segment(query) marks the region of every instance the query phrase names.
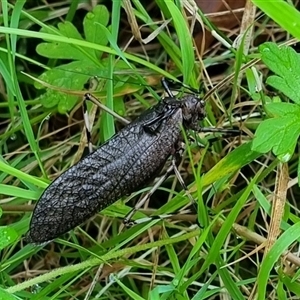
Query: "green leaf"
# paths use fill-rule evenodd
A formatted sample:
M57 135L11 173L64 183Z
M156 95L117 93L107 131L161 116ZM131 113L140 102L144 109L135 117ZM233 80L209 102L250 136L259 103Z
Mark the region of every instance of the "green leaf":
M255 75L253 69L249 68L251 69L247 69L245 72L247 80L248 88L250 95L254 101L259 101L261 97L257 91L257 84Z
M299 70L300 60L300 56L292 48L288 47L283 47L279 48L276 44L272 43L265 43L259 47L259 51L261 52L262 56L262 60L267 66L271 70L278 75L271 76L267 79L267 83L273 87L279 90L296 103L300 104L300 95L298 89L300 82L300 74Z
M0 229L0 250L4 249L6 247L12 243L18 238L18 234L16 232L12 227L6 226L1 226Z
M143 300L145 299L141 297L136 293L125 285L116 277L115 276L115 280L120 286L124 291L127 295L128 294L131 299L139 300Z
M300 297L300 286L298 281L294 280L294 278L290 278L289 276L283 276L282 275L281 280L285 287L285 291L287 289L295 294L296 294L297 297ZM289 298L284 298L280 297L282 298L277 298L280 299L287 299ZM297 270L296 274L298 272Z
M84 50L81 48L71 44L59 42L51 43L42 43L37 46L37 52L41 55L50 58L57 59L88 60L92 57L96 58L101 56L101 53L92 49L85 48ZM88 13L85 17L83 22L85 37L87 41L95 43L101 45L107 45L107 39L105 35L101 30L97 23L103 24L106 28L109 20L109 13L105 6L100 5L95 7L93 11ZM72 38L80 40L84 40L80 34L75 26L71 22L66 21L66 22L58 24L58 33L63 36L67 38Z
M5 291L4 289L0 288L0 300L14 300L19 299L15 297L11 294Z
M182 13L176 5L171 1L167 2L167 7L171 15L178 38L180 44L182 64L182 70L183 74L184 82L188 84L190 80L193 75L193 71L195 62L195 58L194 56L192 40L185 20Z
M71 44L59 42L51 42L49 43L41 43L37 46L36 50L39 55L49 58L54 59L60 59L81 60L87 60L87 55L80 50L80 48L75 46ZM58 30L59 34L68 38L74 38L79 40L83 40L83 39L73 24L68 22L58 24ZM88 51L93 54L93 50L89 49Z
M227 237L230 231L240 212L243 208L251 192L253 187L257 180L260 174L256 174L256 175L251 181L246 188L241 196L237 201L219 230L217 235L213 243L210 247L210 251L203 264L200 270L205 270L207 266L214 263L217 259L220 254L221 249L224 244ZM236 287L232 287L234 291ZM236 299L238 298L233 298Z
M270 1L256 0L252 0L252 2L271 18L280 25L281 29L282 28L300 40L300 12L293 6L289 3L293 3L293 1L275 0Z
M300 188L300 157L298 157L298 164L297 171L298 185Z
M285 252L290 246L293 243L300 237L300 223L296 223L288 229L279 237L265 257L261 265L259 273L257 280L258 286L258 299L266 299L266 289L271 272L273 270L274 266L282 254L283 256Z
M84 31L87 42L88 41L102 45L107 45L108 41L106 36L101 29L101 27L96 25L98 24L102 24L102 25L107 27L109 19L109 13L107 9L104 5L99 5L94 8L92 12L87 13L87 14L84 19L83 23L84 27Z
M202 176L203 183L203 187L208 186L225 177L239 170L244 166L248 164L258 158L261 154L258 152L252 151L251 148L252 143L245 143L240 146L229 153L223 158L211 169L207 173ZM176 210L186 204L190 201L187 197L182 197L184 196L180 195L176 196L170 201L165 204L156 211L156 214L163 214L171 212ZM189 190L191 193L196 192L199 188L197 182L189 186Z
M277 103L270 103L265 106L267 112L274 117L287 116L285 115L293 114L297 115L298 114L300 118L299 111L300 113L300 106L290 103L275 102Z
M68 64L61 65L58 67L46 71L38 78L42 81L57 88L57 90L47 89L45 94L40 95L38 99L45 108L50 108L58 106L58 111L63 114L72 109L78 100L78 96L61 92L58 90L81 90L91 77L108 78L107 60L103 60L101 65L97 65L88 61L84 63L81 61L75 61ZM121 83L121 88L126 88L125 82L128 80L133 83L133 78L126 75L118 75L115 81L116 86ZM117 72L128 67L123 61L118 61L115 65L115 71ZM36 81L34 86L38 89L45 89L44 85ZM119 104L116 109L124 107ZM115 89L116 94L120 90ZM140 88L136 85L136 89ZM120 103L120 98L118 100Z
M37 46L37 52L41 55L50 58L57 59L88 60L92 58L97 59L97 57L100 57L100 53L92 49L82 48L71 44L59 42L51 42L49 43L42 43ZM109 13L105 6L100 5L95 7L93 11L88 13L85 17L83 22L85 37L87 41L95 43L99 45L107 45L107 39L105 35L97 24L101 24L106 27L108 23L109 17ZM67 38L72 38L80 40L84 40L80 34L75 26L71 23L66 21L66 22L58 24L58 33L63 36Z
M173 284L168 284L164 285L159 285L154 288L150 293L150 299L161 299L160 294L164 294L169 293L175 291L175 288Z
M266 105L266 109L276 118L266 120L261 123L258 127L256 131L252 146L252 150L260 152L265 153L272 150L275 155L280 157L278 158L285 162L290 158L294 151L300 131L300 106L289 103L271 103Z
M251 143L245 143L229 153L204 175L203 176L203 186L207 186L213 183L227 175L237 171L254 160L261 155L260 153L251 150Z
M3 184L0 184L0 188L1 192L2 195L6 195L16 197L21 197L25 199L33 199L37 198L37 192L35 191L27 190L23 188L20 188L15 186ZM1 209L0 211L0 217L1 215Z
M73 108L78 100L78 96L60 92L59 90L82 90L90 77L94 76L103 77L108 77L107 70L107 59L102 62L98 61L101 56L101 52L97 50L82 47L79 42L76 44L57 42L52 42L42 43L37 46L37 52L44 57L55 59L63 59L76 60L68 64L63 64L56 68L44 72L39 79L55 87L56 90L48 88L45 94L41 95L38 99L44 107L49 108L57 106L60 113L65 113ZM101 45L106 45L108 41L106 36L98 25L101 24L106 28L109 20L109 13L105 6L99 5L94 8L92 12L87 13L83 22L84 31L86 40ZM70 22L58 23L57 34L61 36L66 37L66 41L70 38L80 41L84 40L74 25ZM44 88L41 84L36 83L36 88Z
M57 68L51 69L43 73L39 78L41 80L51 85L62 89L77 90L81 90L90 77L88 71L91 71L93 66L87 63L83 64L82 61L77 61L61 66ZM38 99L42 104L45 108L51 108L58 105L58 111L62 114L73 108L78 100L78 96L76 96L69 94L50 89L47 89L45 93L41 95ZM40 83L35 83L36 88L44 88ZM93 71L96 72L96 65Z

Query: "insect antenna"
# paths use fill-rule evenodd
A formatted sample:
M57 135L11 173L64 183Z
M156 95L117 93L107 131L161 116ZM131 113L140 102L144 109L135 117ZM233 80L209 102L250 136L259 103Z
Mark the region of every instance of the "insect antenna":
M175 81L171 79L163 78L162 77L161 82L166 92L168 93L169 97L174 97L170 89L170 85L172 85L172 89L176 90L180 90L180 88L185 88L185 89L190 91L193 94L200 94L201 87L199 90L193 88L183 83L184 82L176 81Z

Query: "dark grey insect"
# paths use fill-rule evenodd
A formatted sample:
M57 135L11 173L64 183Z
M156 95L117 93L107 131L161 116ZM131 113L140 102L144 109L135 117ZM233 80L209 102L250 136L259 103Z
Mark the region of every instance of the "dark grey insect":
M194 95L188 95L179 100L171 96L164 99L158 104L147 110L134 121L126 126L98 149L81 160L52 182L44 192L38 202L33 212L29 230L26 235L26 241L39 244L52 240L74 228L122 197L140 189L159 174L169 157L176 154L179 149L182 140L181 127L185 129L200 130L198 122L205 117L204 102Z

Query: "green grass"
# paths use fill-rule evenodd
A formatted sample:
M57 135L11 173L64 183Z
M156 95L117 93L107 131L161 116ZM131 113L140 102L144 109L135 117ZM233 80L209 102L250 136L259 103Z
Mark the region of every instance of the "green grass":
M127 50L123 48L131 36L130 27L126 27L127 17L118 1L92 9L87 3L62 3L57 7L41 6L30 7L30 2L17 1L14 7L2 0L0 56L0 71L2 78L0 108L0 242L1 254L0 277L0 299L219 299L225 294L232 299L249 299L251 293L259 299L299 299L300 291L297 268L300 260L293 253L298 246L299 236L298 198L299 151L296 147L300 130L298 89L300 76L298 44L293 49L282 45L296 43L289 35L300 38L298 25L299 12L285 1L252 1L263 10L255 22L250 50L245 52L246 37L241 38L242 44L236 49L227 49L222 43L212 45L199 56L195 50L186 20L186 16L178 6L179 1L157 1L155 10L150 10L141 2L133 0L134 14L142 28L143 38L153 32L160 33L148 44L141 47L134 41ZM207 117L201 125L230 128L238 125L242 132L240 137L223 138L210 142L216 136L194 133L184 134L187 145L180 171L198 205L191 204L174 175L168 179L145 207L133 216L137 220L150 215L175 214L172 218L151 220L120 231L122 219L134 204L132 198L136 199L151 188L152 184L115 203L70 232L43 247L26 244L22 237L28 229L33 206L49 183L82 157L85 145L81 103L87 81L94 76L99 78L99 88L92 93L106 105L131 121L160 99L163 92L158 79L165 77L175 80L181 75L184 83L194 88L204 87ZM92 133L94 145L99 146L121 128L111 115L96 110ZM236 35L233 31L227 36L199 11L198 14L209 29L231 44ZM262 245L267 242L268 232L274 241L268 253ZM274 226L282 233L277 237L270 228ZM157 19L162 21L173 20L164 27ZM295 268L286 267L287 262L294 264ZM90 106L91 115L96 109Z

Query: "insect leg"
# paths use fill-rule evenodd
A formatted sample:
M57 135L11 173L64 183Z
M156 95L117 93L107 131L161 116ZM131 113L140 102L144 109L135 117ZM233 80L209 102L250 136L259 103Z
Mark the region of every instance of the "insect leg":
M200 128L196 131L201 132L220 133L223 135L221 136L215 136L209 139L208 141L210 144L223 139L227 138L240 136L242 132L239 130L233 129L215 128ZM195 138L192 138L190 135L190 139L195 142L196 141L197 145L204 148L205 146L205 144L200 144L202 143L197 142Z
M131 221L131 219L137 210L139 210L142 206L153 194L161 185L169 176L172 172L173 172L174 168L173 164L171 164L164 175L159 178L159 179L151 189L148 193L146 193L142 199L137 203L136 203L135 207L132 208L128 214L124 217L123 222L126 226L130 226L134 224L136 222Z
M99 100L91 94L90 93L86 93L84 96L84 100L88 100L95 104L101 109L102 109L107 112L113 116L123 124L126 125L130 123L130 122L116 113L112 110L105 106L106 105L101 104Z
M86 93L83 98L83 113L85 125L89 151L90 153L93 152L93 146L91 142L91 129L87 107L87 101L90 101L99 107L99 108L104 110L109 113L115 117L121 122L126 125L129 124L129 121L123 118L117 114L116 113L100 103L98 99L91 94L90 93Z
M85 97L84 96L83 103L83 114L85 126L86 133L88 145L89 151L89 153L92 153L93 149L91 139L91 128L89 120L88 110L87 109L87 105Z
M236 135L240 135L241 133L241 131L236 129L232 129L216 128L209 128L209 127L207 128L203 127L205 128L201 128L200 127L199 132L208 132L212 133L213 132L218 133L222 133L228 135L232 135L232 136Z
M191 203L195 203L195 200L189 192L187 187L177 167L176 160L174 159L173 158L172 163L174 171L175 174L180 184L184 190L189 199Z
M137 222L132 221L131 219L136 211L140 209L145 202L149 200L149 199L153 194L170 175L173 171L178 179L179 182L184 190L185 190L186 194L191 202L191 203L195 204L195 201L189 192L187 186L186 186L177 166L179 165L182 155L184 149L181 146L180 148L176 150L175 154L173 156L171 165L169 167L164 175L160 177L160 178L148 193L147 192L144 196L126 216L124 217L123 222L126 226L130 226L136 223Z
M165 90L168 94L170 97L174 97L171 91L170 92L169 84L172 84L174 89L175 90L179 90L178 86L183 87L188 90L195 94L200 94L201 87L199 90L193 88L179 81L175 81L170 79L164 78L163 79L162 77L161 82Z

